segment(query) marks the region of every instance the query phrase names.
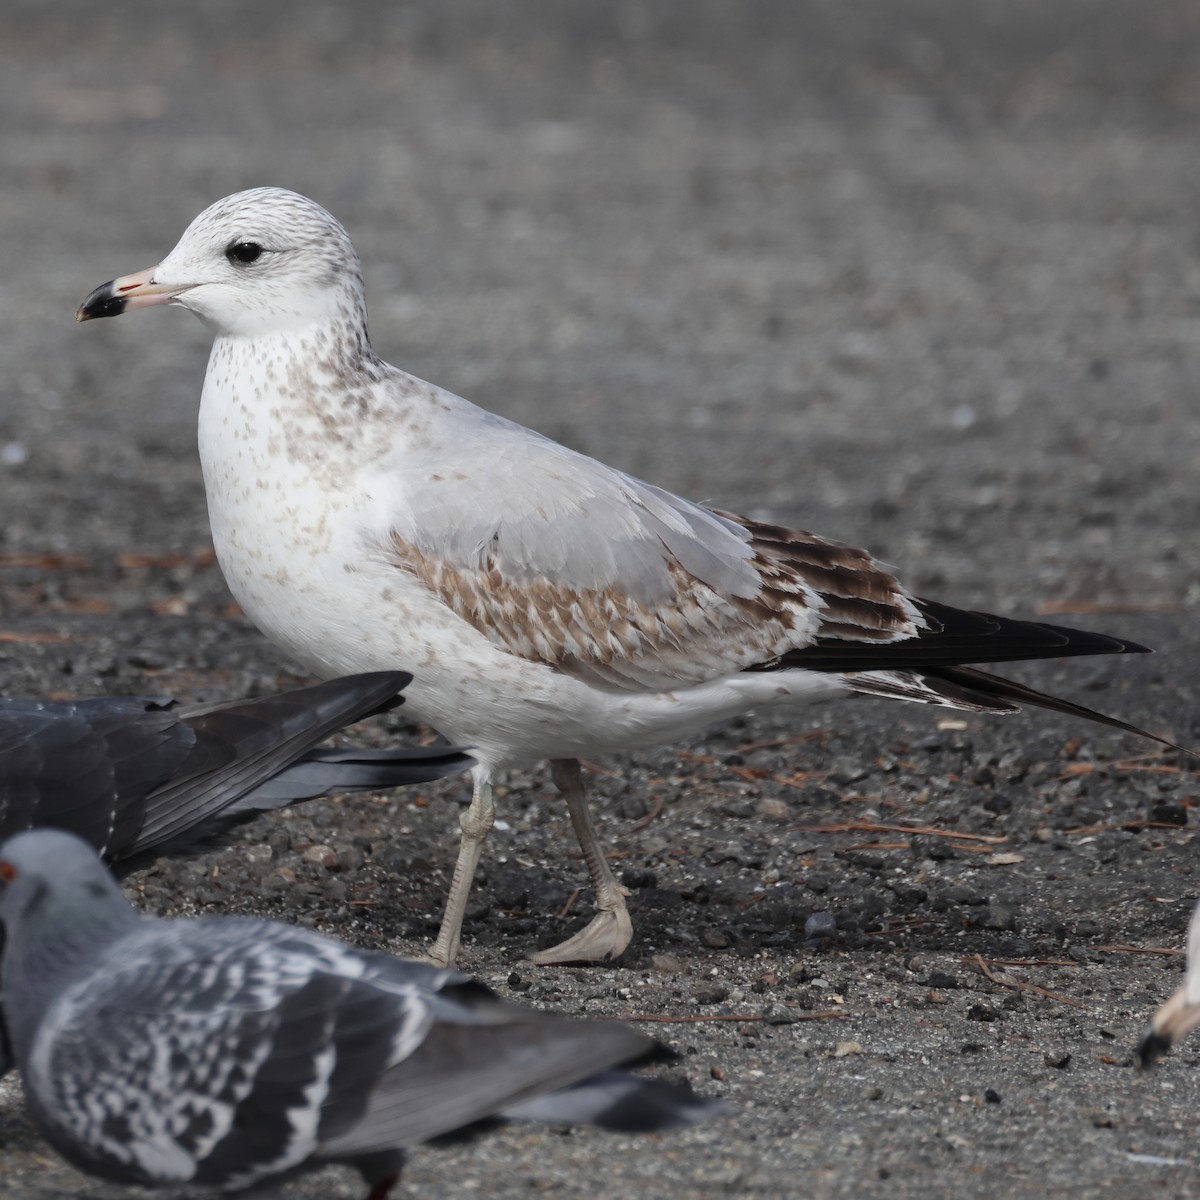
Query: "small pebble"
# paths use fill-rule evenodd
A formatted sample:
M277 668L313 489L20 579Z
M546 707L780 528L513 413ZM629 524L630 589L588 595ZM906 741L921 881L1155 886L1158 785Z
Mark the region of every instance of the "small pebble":
M984 913L982 923L983 928L998 931L1010 931L1016 929L1016 913L1013 907L1004 903L993 902Z
M827 911L819 911L811 915L805 922L804 931L806 939L815 940L835 937L837 932L837 924L834 915Z
M337 854L331 847L320 844L316 844L307 848L302 855L303 860L326 868L331 870L337 867L339 862Z
M684 963L675 955L664 953L651 955L651 966L654 971L666 974L675 974L684 970Z
M849 757L843 757L835 760L828 774L829 781L836 785L845 785L859 782L868 777L869 772L868 768L864 766L861 760Z
M1161 803L1153 806L1150 811L1150 819L1155 822L1182 827L1188 825L1188 810L1184 805L1172 803Z
M771 1005L763 1010L763 1016L766 1024L774 1026L795 1024L800 1018L800 1010L781 1005Z
M783 821L789 819L791 812L790 806L784 801L774 798L764 798L757 803L756 808L758 815L766 819L776 821Z

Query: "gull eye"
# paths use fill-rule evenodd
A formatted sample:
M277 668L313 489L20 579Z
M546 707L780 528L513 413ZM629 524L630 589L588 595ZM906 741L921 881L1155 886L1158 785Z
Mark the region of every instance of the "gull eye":
M264 252L262 246L254 242L245 241L233 243L226 249L226 257L232 263L250 264L258 260Z
M18 873L15 867L10 863L6 861L0 861L0 886L11 883L16 879Z

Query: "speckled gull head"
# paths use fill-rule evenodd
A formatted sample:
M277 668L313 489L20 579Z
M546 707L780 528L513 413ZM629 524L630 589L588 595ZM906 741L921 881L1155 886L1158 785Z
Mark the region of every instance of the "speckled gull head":
M365 328L365 300L360 262L345 228L320 205L290 190L265 187L236 193L214 203L195 218L175 247L157 266L112 280L96 289L77 310L76 320L83 321L159 304L176 304L196 314L219 335L252 337L333 322L350 322Z

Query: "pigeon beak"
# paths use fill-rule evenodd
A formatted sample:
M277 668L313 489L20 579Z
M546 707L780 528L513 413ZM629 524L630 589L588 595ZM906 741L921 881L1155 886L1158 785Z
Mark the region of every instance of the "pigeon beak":
M1185 993L1185 988L1181 988L1157 1010L1135 1048L1135 1056L1141 1068L1148 1069L1200 1024L1200 1005L1189 1000Z
M157 282L154 277L156 267L114 279L95 289L77 309L76 320L80 322L96 318L117 316L127 311L168 303L194 284L170 285Z

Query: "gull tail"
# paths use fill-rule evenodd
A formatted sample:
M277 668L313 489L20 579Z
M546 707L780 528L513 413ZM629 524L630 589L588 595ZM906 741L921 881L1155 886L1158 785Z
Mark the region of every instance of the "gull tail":
M1195 758L1200 758L1199 753L1136 725L1064 699L1040 692L1026 685L970 667L926 667L920 671L921 676L936 687L940 683L961 689L967 699L975 698L985 704L1000 702L1010 711L1026 704L1082 718L1136 735Z
M1028 705L1066 714L1127 732L1199 759L1200 753L1132 723L1039 691L1021 683L966 666L927 666L914 670L850 672L843 673L844 681L857 693L888 699L901 699L944 706L960 710L1011 715Z
M1040 622L1018 620L917 599L913 602L928 626L913 636L886 642L820 636L812 645L788 652L764 669L799 668L840 674L859 693L945 705L966 710L1011 713L1026 704L1067 714L1128 732L1197 758L1197 753L1135 725L978 669L974 664L1110 654L1150 653L1149 648L1130 640L1086 630Z

